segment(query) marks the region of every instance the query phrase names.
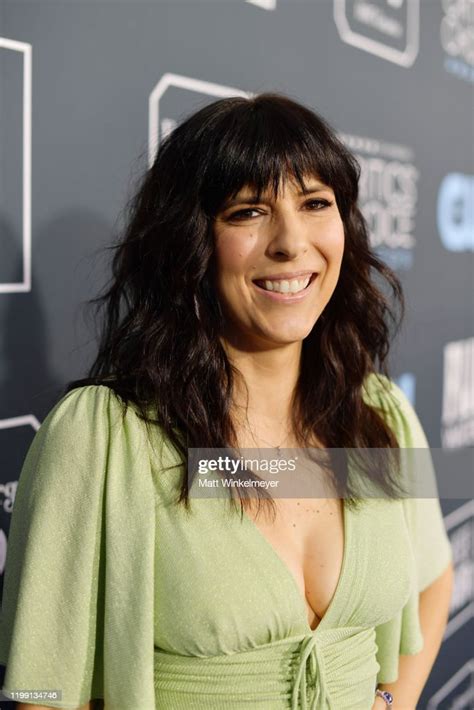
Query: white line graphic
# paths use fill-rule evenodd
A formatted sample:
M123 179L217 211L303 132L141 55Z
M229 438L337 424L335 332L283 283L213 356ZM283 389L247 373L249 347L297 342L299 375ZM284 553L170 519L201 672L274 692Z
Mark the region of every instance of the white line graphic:
M149 97L149 167L153 164L157 152L158 144L160 120L159 115L159 101L167 89L171 87L175 87L222 98L226 97L237 96L250 97L253 95L248 92L206 81L171 73L165 73L152 91Z
M276 8L276 0L246 0L246 2L262 8L268 10L275 10Z
M0 48L23 53L23 173L22 188L23 192L22 199L22 244L23 278L21 282L13 283L0 283L0 293L31 292L31 151L32 97L32 45L27 43L17 41L0 37Z
M341 39L346 43L404 67L412 66L418 54L419 48L419 28L420 22L419 17L420 11L419 0L405 0L407 8L406 48L402 51L352 30L349 23L346 12L346 0L334 0L333 13L335 23ZM399 0L389 0L389 4L397 10L402 4Z
M40 423L34 415L30 414L21 416L10 418L0 420L0 430L22 426L31 426L34 430L38 430L40 427Z
M444 521L447 532L472 518L474 514L474 500L470 500L465 503L444 517ZM443 636L443 642L454 633L462 626L474 617L474 602L472 601L452 618L449 620Z
M474 699L474 687L473 683L474 667L474 660L470 660L465 664L428 700L427 710L434 710L440 707L444 700L449 699L449 705L443 705L443 707L456 708L466 708L473 707L472 702ZM454 692L461 684L465 684L465 689L459 697L454 697L449 698L450 694ZM469 679L469 683L465 683L466 679Z

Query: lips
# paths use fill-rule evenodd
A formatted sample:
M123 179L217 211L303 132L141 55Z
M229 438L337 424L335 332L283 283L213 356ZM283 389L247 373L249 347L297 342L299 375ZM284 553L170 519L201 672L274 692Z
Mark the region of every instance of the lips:
M257 280L252 283L260 296L268 300L284 304L291 304L298 303L306 299L311 292L318 277L318 273L312 273L307 284L305 287L295 292L285 291L278 291L274 289L269 290L264 287L266 285L260 286ZM304 281L308 280L307 276Z
M286 281L290 282L294 280L301 281L305 281L309 275L310 277L309 282L303 290L309 287L314 280L318 274L315 272L299 272L302 274L299 276L292 276L278 277L272 276L255 279L252 279L254 283L261 288L265 288L265 281Z
M313 276L319 272L313 272L310 270L304 270L306 271L291 272L287 273L283 272L273 274L265 275L253 279L253 281L278 280L286 280L290 281L294 279L300 280L305 278L310 275Z

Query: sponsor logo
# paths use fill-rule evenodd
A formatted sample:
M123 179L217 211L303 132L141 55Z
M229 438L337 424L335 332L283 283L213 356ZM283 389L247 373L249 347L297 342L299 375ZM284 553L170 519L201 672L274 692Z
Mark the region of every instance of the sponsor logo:
M404 373L397 378L397 383L407 397L411 404L415 407L416 387L416 376L412 373Z
M444 366L442 412L442 427L441 436L442 446L446 448L472 447L474 437L474 337L447 343L444 348Z
M7 549L7 537L6 533L9 528L9 522L14 503L18 482L18 480L0 483L0 574L3 574L5 564ZM0 419L0 438L4 430L8 434L14 428L27 426L36 431L40 428L40 423L34 415L27 415L4 419ZM5 446L1 450L9 450Z
M419 0L334 0L333 10L335 23L341 39L348 44L404 67L412 66L418 54L419 48Z
M452 548L455 577L454 587L451 602L449 619L444 633L443 642L447 641L453 634L471 621L474 615L473 579L474 502L470 500L446 516L444 520ZM474 664L472 660L466 663L453 674L429 699L426 706L427 710L438 710L450 708L469 708L473 707L474 694L473 690L474 670Z
M409 147L380 141L376 139L346 134L339 135L356 157L362 168L359 183L359 202L361 210L369 226L371 245L385 262L394 269L407 270L412 267L415 242L415 220L417 205L419 172L415 165L413 152Z
M441 183L438 193L437 208L437 225L440 237L444 247L450 252L474 251L474 176L457 173L452 173L445 176Z
M444 67L446 71L465 81L474 82L474 0L440 0L443 12L440 28L440 41L445 54Z

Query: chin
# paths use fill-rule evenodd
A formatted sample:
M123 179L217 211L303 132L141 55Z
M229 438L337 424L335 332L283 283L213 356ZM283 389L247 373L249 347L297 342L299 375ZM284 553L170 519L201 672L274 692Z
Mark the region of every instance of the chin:
M306 329L288 330L288 329L273 331L270 333L266 334L266 338L276 343L285 344L289 344L303 341L311 332L314 326L312 326Z
M293 319L291 322L279 324L278 327L272 328L271 331L267 331L272 337L280 341L291 342L300 341L306 338L314 328L316 321L311 320L311 322L299 323L295 323Z

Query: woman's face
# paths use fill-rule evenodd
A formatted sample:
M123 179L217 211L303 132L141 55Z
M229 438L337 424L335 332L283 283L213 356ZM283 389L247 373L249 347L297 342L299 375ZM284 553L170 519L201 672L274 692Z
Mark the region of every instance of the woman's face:
M292 180L285 183L275 202L265 194L260 202L252 204L252 193L245 186L232 202L225 205L215 218L214 229L216 265L216 289L227 323L224 337L230 338L241 347L260 348L300 341L308 335L332 296L338 280L344 248L344 230L333 190L316 179L308 177L304 183L308 194L300 194L299 185Z

